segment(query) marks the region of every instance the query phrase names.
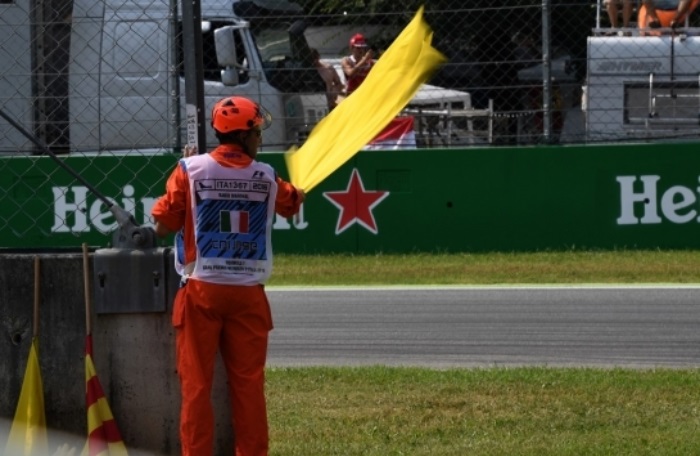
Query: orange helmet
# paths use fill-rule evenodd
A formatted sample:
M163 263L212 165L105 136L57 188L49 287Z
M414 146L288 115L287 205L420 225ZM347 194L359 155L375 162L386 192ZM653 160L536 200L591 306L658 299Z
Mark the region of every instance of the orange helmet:
M233 96L224 98L216 103L212 109L211 124L216 131L223 134L238 130L250 130L257 127L261 129L265 129L269 127L272 121L270 113L261 106L254 102L244 97Z

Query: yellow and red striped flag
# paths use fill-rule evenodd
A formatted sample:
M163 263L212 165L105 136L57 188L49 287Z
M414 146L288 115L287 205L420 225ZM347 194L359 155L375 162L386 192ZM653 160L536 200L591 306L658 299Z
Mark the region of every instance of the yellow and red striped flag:
M421 6L414 17L379 59L360 86L319 122L299 149L292 148L284 154L291 183L308 192L351 158L382 131L410 101L419 89L442 64L447 61L446 57L431 45L433 33L423 16L424 7Z
M100 383L92 359L92 335L88 334L86 338L85 367L87 417L88 431L88 440L83 454L90 456L128 456L127 450Z
M33 337L20 395L6 448L5 454L21 456L44 455L48 454L48 449L43 388L38 353L38 337Z

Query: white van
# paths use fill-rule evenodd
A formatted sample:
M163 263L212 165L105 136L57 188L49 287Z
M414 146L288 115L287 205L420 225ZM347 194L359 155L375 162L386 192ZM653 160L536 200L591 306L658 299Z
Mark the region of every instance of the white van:
M587 79L583 94L583 109L585 113L586 139L592 142L607 141L657 139L696 139L700 133L700 36L699 29L682 29L672 35L646 36L642 33L635 36L593 36L588 38L588 60Z

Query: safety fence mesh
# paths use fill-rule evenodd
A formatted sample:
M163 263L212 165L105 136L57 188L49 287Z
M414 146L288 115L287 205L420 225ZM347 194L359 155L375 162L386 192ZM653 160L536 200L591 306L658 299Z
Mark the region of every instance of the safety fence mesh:
M646 1L518 0L438 0L425 2L425 17L434 32L433 43L448 59L402 113L414 118L415 147L487 147L503 145L564 144L629 141L696 140L700 132L700 37L695 0L685 16L659 9L652 15ZM0 180L2 187L0 222L13 238L86 230L98 222L106 232L116 223L99 203L60 167L38 160L16 161L44 156L50 151L60 157L84 157L85 179L126 206L133 205L147 223L148 204L162 191L162 176L153 176L154 162L178 156L187 137L185 60L194 54L183 43L183 12L177 0L0 0L0 111ZM302 142L330 109L326 87L311 50L344 81L341 60L350 54L349 39L360 32L377 59L424 3L416 1L255 1L201 1L202 63L198 68L204 81L205 113L221 96L244 95L261 103L275 116L273 127L264 134L264 151L283 151ZM207 124L207 147L213 148L217 142ZM34 220L49 216L52 222L40 228ZM36 190L51 182L49 197ZM658 15L660 28L647 22ZM60 201L65 211L55 210ZM35 205L30 215L26 204ZM113 177L126 173L129 179Z

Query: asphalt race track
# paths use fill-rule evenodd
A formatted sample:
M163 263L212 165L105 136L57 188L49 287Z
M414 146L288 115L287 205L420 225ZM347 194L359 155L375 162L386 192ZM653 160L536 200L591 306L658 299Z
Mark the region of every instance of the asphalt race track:
M439 368L537 365L652 368L657 367L700 367L700 286L621 286L468 287L296 288L269 287L267 291L272 308L275 328L271 334L268 359L269 366L358 365L422 366Z

